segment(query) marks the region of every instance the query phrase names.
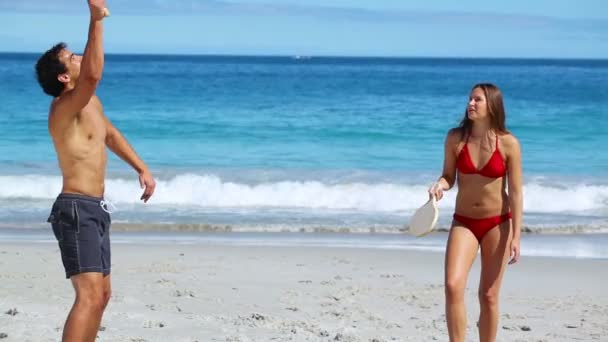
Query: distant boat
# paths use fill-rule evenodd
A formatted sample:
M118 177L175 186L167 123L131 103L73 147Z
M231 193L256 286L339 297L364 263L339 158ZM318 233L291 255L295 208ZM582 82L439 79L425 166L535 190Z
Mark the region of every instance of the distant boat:
M293 58L291 59L300 60L308 60L312 58L311 56L295 55L291 57Z

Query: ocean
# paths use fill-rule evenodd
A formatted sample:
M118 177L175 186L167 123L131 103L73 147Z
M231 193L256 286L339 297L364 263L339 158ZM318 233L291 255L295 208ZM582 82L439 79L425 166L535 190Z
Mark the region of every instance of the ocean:
M608 233L608 60L575 60L376 58L108 55L98 94L109 117L151 169L158 182L156 193L147 205L138 201L141 193L135 172L114 156L109 159L106 198L116 205L112 223L124 230L152 223L165 230L226 230L242 232L282 231L377 232L388 233L402 231L413 211L427 200L427 187L441 174L444 135L462 119L471 87L478 82L493 82L501 88L505 99L508 129L521 140L524 174L524 227L532 232ZM49 100L35 81L34 66L38 54L2 53L0 57L0 228L23 229L47 229L46 217L61 187L61 178L47 126ZM440 202L439 228L448 228L454 206L455 188Z

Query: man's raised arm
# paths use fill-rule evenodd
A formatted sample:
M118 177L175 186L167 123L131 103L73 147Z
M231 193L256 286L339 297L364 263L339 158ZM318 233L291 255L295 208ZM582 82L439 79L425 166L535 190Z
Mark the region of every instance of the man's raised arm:
M89 101L94 94L97 86L102 76L104 61L103 38L103 19L105 16L105 0L88 0L90 12L90 21L87 42L81 63L79 78L75 82L74 89L65 93L61 98L58 104L58 110L62 112L76 113L80 111Z

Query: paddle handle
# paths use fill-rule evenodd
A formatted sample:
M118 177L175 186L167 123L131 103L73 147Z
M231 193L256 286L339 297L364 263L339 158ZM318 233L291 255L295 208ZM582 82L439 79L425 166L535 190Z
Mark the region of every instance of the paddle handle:
M433 200L434 204L437 204L438 202L436 195L436 192L439 187L441 187L441 185L439 182L435 182L431 185L430 190L432 191L429 191L429 198Z

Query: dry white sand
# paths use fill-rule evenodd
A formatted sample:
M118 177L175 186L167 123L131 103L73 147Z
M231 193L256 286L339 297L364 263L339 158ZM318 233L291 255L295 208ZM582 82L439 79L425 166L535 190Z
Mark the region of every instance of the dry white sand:
M303 247L249 247L161 244L114 244L113 249L113 297L105 314L98 337L100 341L360 341L448 341L443 310L443 253L371 249ZM608 261L527 257L508 269L503 286L498 341L556 341L591 340L608 341ZM56 243L0 243L0 337L0 341L60 341L62 325L73 300L72 284L65 279ZM467 292L469 324L468 340L476 341L477 291L479 268L478 262L472 271Z

